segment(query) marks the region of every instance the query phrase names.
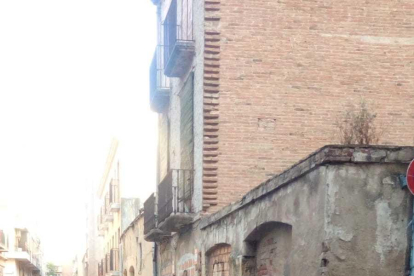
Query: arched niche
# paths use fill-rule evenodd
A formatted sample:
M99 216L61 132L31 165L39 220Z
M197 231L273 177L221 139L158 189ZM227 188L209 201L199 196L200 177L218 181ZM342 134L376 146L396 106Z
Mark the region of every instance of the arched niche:
M243 276L282 276L290 274L290 258L292 243L292 225L273 221L264 223L258 226L248 234L245 240L245 248L246 248L242 266Z
M230 255L231 257L231 245L223 243L222 244L218 244L209 249L206 253L206 276L230 276L232 271L231 260Z
M135 270L133 266L132 265L129 269L129 276L135 276Z

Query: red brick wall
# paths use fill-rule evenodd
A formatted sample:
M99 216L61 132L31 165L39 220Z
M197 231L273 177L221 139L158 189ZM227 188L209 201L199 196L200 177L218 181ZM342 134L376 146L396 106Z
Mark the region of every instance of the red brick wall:
M230 262L231 246L229 245L219 245L211 252L208 254L208 258L207 275L210 276L230 276Z
M289 267L288 260L291 250L291 246L292 232L290 227L281 227L277 228L271 232L264 235L257 245L256 258L256 275L259 276L286 275L289 275Z
M219 74L219 86L215 95L220 95L215 107L218 117L218 150L217 167L218 205L210 208L209 213L237 199L249 190L275 174L280 172L323 145L339 142L335 121L348 104L365 99L378 114L377 121L384 131L380 144L413 145L414 133L414 2L410 0L343 1L323 0L308 1L266 0L211 0L220 9L212 11L215 35L220 37L219 48L219 64L215 65Z

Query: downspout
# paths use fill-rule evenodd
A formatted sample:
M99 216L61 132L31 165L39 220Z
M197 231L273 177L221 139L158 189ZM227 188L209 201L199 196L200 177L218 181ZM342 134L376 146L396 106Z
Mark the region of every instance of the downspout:
M157 262L157 244L158 243L154 242L153 259L153 275L156 276L158 275Z
M413 202L413 207L412 205L413 210L412 211L411 218L412 218L408 225L407 229L409 229L411 226L411 240L410 259L410 276L414 276L414 200ZM399 181L402 188L406 188L408 186L407 175L398 175Z
M411 244L410 261L410 276L414 276L414 222L413 224L414 218L414 202L413 204L413 208L412 219L410 223L411 225Z

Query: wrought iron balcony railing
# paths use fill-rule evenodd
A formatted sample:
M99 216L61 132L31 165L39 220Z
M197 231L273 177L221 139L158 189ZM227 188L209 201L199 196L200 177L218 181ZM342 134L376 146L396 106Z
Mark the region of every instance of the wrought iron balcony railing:
M154 193L144 202L144 235L147 235L151 230L155 229L156 225L155 200L156 200Z
M161 45L157 45L152 62L150 68L150 103L152 110L158 112L162 112L169 103L170 90L171 86L170 80L164 73L165 64L164 59L164 54L165 48Z
M165 220L172 215L179 214L188 214L193 212L192 203L194 176L193 170L176 169L170 170L167 175L159 185L158 188L158 223L161 224Z
M193 9L192 0L172 0L168 13L162 27L163 33L164 49L164 59L166 63L165 74L170 77L181 77L188 69L191 64L195 51L193 29Z
M111 212L116 212L116 211L120 210L120 197L118 180L113 179L110 184L109 193L109 207Z

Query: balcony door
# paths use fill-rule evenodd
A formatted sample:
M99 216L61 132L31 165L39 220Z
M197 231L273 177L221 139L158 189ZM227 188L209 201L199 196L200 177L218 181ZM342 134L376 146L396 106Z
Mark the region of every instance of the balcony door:
M194 167L194 122L193 85L193 73L188 78L186 83L180 93L180 144L181 165L177 183L179 194L179 201L182 205L181 208L188 213L191 208L191 199L193 187L193 173L192 171Z

